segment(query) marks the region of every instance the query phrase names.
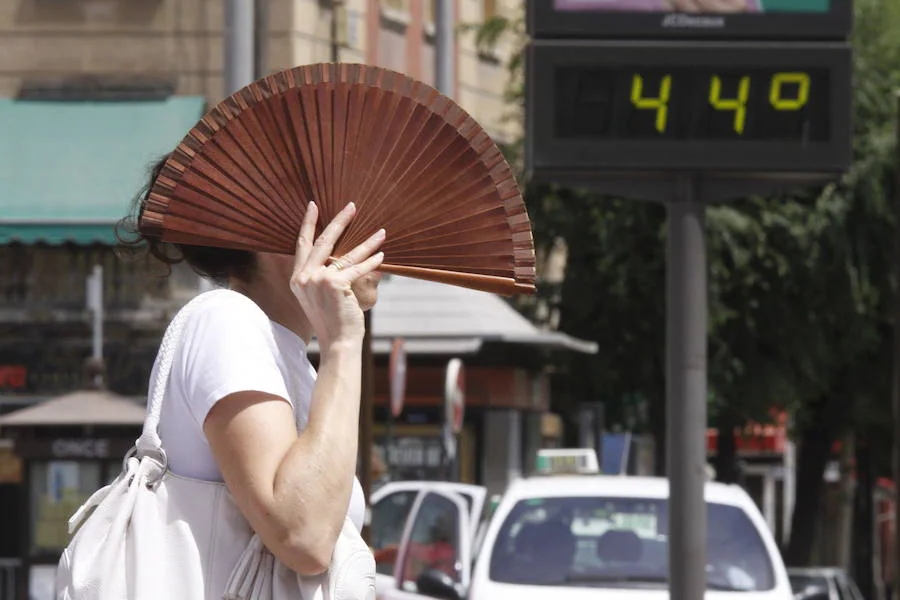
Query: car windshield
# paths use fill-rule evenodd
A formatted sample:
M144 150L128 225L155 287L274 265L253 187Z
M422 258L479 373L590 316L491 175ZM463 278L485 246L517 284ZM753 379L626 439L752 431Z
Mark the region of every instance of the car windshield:
M497 582L530 585L568 585L582 587L668 587L668 536L667 501L641 498L554 497L522 500L515 505L501 526L490 559L490 579ZM745 592L771 590L775 584L772 564L764 542L746 513L738 507L707 502L707 589Z

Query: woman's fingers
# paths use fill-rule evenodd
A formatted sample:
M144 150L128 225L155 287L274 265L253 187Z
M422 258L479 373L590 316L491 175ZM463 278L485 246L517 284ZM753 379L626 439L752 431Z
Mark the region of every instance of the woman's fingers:
M318 219L318 207L312 200L307 206L298 236L295 257L295 261L294 270L302 269L308 260L315 236L315 230Z
M310 253L304 266L305 269L310 271L325 265L328 260L337 241L355 214L356 210L355 204L351 202L343 209L338 213L314 242Z
M375 254L370 256L361 262L350 265L337 272L336 278L345 282L351 284L360 278L376 270L382 263L384 257L384 253L379 251Z
M385 229L380 229L362 243L344 255L337 258L342 269L361 262L368 258L381 245L385 238Z

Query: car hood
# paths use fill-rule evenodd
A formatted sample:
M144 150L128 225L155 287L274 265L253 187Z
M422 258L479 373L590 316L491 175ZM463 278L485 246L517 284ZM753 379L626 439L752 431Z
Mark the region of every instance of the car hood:
M472 588L467 600L547 600L547 598L557 598L561 600L597 600L598 592L602 594L603 600L669 600L669 592L666 588L643 587L606 587L544 586L506 584L490 582L482 582ZM706 591L705 600L791 600L791 594L777 589L761 592L748 592Z

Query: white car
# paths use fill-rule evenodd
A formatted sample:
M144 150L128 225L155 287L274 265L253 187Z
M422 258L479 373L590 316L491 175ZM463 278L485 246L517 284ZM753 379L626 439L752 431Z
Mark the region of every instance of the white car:
M379 588L378 600L426 600L430 598L480 600L583 600L594 599L601 590L606 600L668 599L668 480L661 478L596 475L596 456L591 450L586 474L545 474L517 481L510 486L481 536L477 536L466 501L454 490L422 489L406 522L390 583ZM708 510L707 600L791 600L792 592L783 561L761 514L749 496L740 487L709 482L704 489ZM571 451L568 458L558 449L550 459L566 468L585 461L580 451ZM474 550L476 537L481 537L477 554ZM546 462L551 452L538 457Z
M431 481L401 481L387 483L373 492L370 501L370 544L376 557L376 591L378 599L395 586L393 576L396 557L398 553L400 541L409 516L420 507L427 491L433 490L462 499L468 510L468 521L474 527L467 534L473 537L478 535L477 527L482 518L482 513L485 508L486 491L484 487L468 484Z

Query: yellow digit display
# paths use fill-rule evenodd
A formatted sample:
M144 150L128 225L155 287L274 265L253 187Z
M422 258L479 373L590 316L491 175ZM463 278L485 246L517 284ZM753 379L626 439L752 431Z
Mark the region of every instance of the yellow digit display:
M644 97L643 93L644 81L642 76L635 74L632 79L631 94L631 102L639 109L656 110L656 115L655 126L657 131L661 133L665 131L667 126L668 106L671 90L671 75L666 75L661 79L659 93L658 97Z
M810 77L808 73L798 72L778 72L772 78L770 88L769 99L772 106L777 110L783 111L798 110L807 104L810 85ZM797 92L795 98L783 98L783 88L784 84L794 84L798 86Z
M749 95L750 85L750 77L746 76L741 78L738 85L737 98L721 98L721 92L722 84L721 79L717 76L713 76L711 82L709 93L709 102L716 110L730 111L734 111L734 130L739 134L743 134L746 118L746 106Z

